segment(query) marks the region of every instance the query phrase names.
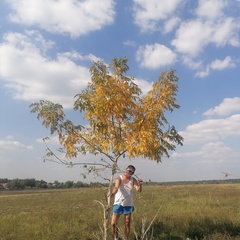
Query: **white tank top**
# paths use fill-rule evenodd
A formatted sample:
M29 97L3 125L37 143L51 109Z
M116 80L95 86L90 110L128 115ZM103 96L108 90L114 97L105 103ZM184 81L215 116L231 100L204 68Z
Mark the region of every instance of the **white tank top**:
M116 194L115 195L114 201L114 205L131 206L134 206L133 201L132 193L133 187L133 178L131 177L128 183L124 183L122 175L120 175L121 181L121 183Z

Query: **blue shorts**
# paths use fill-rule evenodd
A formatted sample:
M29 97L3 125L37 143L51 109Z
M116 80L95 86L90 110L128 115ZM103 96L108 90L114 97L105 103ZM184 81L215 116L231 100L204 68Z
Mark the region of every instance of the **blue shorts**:
M128 206L114 205L113 208L113 213L120 214L129 214L133 212L134 210L134 206Z

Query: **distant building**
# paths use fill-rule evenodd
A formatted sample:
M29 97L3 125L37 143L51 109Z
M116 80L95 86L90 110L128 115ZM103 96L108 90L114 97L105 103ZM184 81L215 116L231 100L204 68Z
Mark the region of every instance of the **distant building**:
M7 187L7 183L0 183L0 185L5 189L9 189Z

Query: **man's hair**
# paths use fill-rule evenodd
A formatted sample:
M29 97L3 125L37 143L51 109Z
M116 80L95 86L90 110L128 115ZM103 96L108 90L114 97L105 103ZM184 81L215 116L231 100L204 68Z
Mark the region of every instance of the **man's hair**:
M127 168L132 169L135 171L136 170L134 166L132 165L130 165L126 168L129 169Z

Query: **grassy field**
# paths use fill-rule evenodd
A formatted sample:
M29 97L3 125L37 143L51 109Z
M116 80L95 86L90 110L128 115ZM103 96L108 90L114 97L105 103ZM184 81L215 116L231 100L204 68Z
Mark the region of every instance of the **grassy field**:
M135 193L135 211L133 215L133 223L131 227L131 239L140 239L142 229L146 230L149 225L151 226L146 239L153 240L161 239L171 240L192 239L235 240L240 239L240 184L219 184L205 185L196 185L150 186L145 185L142 193ZM1 191L0 192L0 240L7 240L88 240L101 239L102 209L94 200L104 201L104 189L88 188L82 188L80 189L52 190ZM121 232L123 227L121 218L119 226ZM113 239L111 235L108 239ZM150 224L153 219L155 220Z

